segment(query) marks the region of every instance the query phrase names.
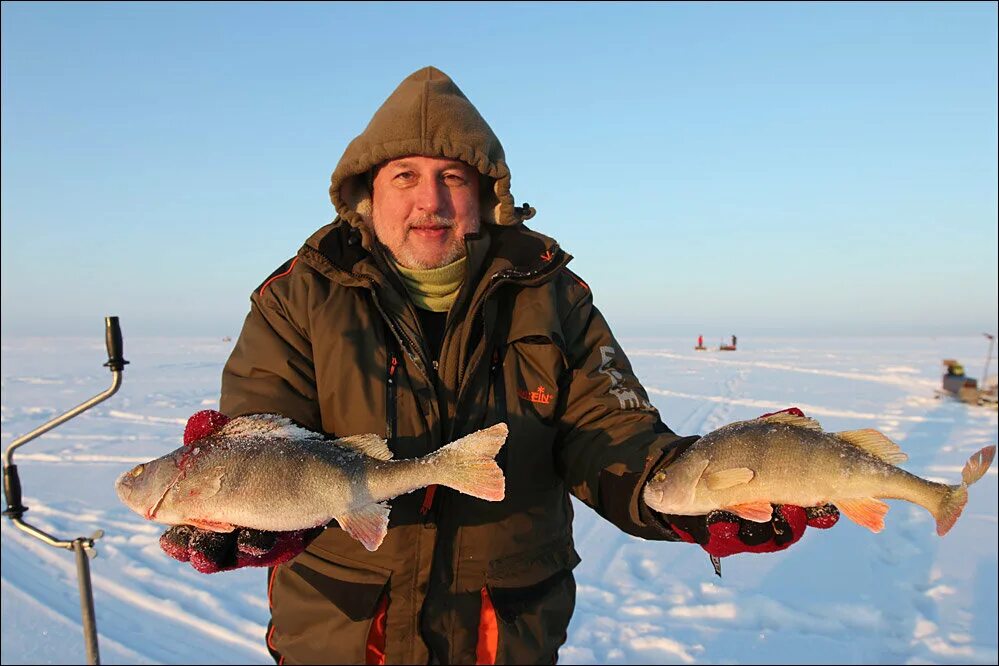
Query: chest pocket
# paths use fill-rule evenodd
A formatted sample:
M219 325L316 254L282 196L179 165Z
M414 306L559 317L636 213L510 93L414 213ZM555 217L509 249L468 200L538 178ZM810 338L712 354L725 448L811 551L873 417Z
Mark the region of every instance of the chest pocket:
M507 484L509 490L550 488L560 482L555 472L554 449L561 393L568 380L566 357L561 335L550 328L537 325L515 325L511 327L506 342L495 351L491 372L493 383L491 400L496 411L496 420L506 421L510 429L505 460L500 461L506 472Z

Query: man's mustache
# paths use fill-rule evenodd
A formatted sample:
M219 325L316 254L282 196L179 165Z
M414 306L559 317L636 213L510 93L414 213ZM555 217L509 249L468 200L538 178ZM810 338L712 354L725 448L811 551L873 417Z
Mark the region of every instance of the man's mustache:
M454 228L456 224L454 219L436 215L426 215L408 224L408 230L419 229L444 228Z

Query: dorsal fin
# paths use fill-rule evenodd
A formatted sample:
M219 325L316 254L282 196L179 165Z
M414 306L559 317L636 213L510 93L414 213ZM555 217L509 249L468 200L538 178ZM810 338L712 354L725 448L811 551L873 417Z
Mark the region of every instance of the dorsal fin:
M819 423L813 419L784 412L778 412L778 413L763 417L758 420L776 424L785 424L816 431L822 433L822 429Z
M278 414L267 413L246 415L234 418L213 434L220 440L231 438L247 437L303 440L324 439L324 435L300 426L290 419Z
M834 436L847 443L854 445L886 462L894 465L908 460L908 455L901 451L899 446L877 430L871 429L856 430L834 433Z
M387 441L383 438L375 434L357 434L337 439L335 443L350 449L355 450L375 459L380 460L387 461L392 459L394 455L387 445Z

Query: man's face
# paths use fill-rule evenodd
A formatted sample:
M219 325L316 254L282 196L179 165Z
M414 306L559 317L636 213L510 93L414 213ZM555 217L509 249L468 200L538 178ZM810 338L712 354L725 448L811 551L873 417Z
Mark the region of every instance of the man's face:
M480 224L478 181L478 171L464 162L448 159L412 156L387 162L379 167L374 178L372 216L374 232L378 239L391 253L397 262L404 267L420 269L437 268L453 262L465 255L464 235L478 231Z

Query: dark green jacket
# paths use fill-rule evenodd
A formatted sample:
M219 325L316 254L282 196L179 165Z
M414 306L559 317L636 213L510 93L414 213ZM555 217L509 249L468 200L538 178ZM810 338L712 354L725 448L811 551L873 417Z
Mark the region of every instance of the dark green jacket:
M392 500L388 535L373 553L333 524L302 555L272 571L270 590L272 621L267 644L288 663L363 663L376 609L385 610L385 658L388 663L474 663L493 642L496 663L551 663L564 640L576 593L571 571L580 562L572 542L570 492L626 532L648 538L666 538L639 500L641 487L676 436L663 425L582 280L565 267L571 258L553 241L521 224L534 210L514 207L502 150L488 128L450 80L431 67L408 77L347 151L333 175L333 198L341 217L309 238L298 254L252 294L250 312L223 375L221 409L230 416L273 411L333 436L384 432L397 459L422 456L459 437L503 420L510 432L498 459L506 478L506 498L500 502L485 502L440 486L432 495L423 489ZM372 164L413 152L467 160L483 173L487 218L480 234L467 237L468 275L448 320L440 358L430 358L415 310L395 271L384 262L368 230L362 179ZM480 633L494 616L499 639ZM419 117L409 125L398 119L408 112Z

